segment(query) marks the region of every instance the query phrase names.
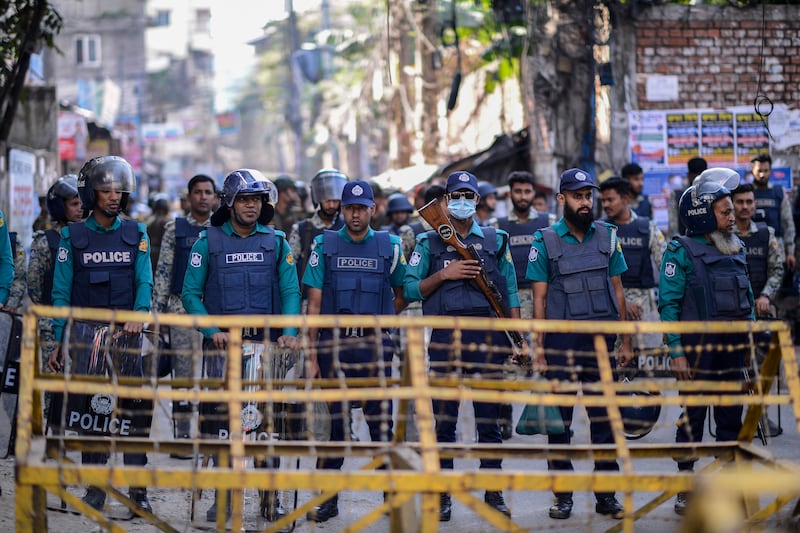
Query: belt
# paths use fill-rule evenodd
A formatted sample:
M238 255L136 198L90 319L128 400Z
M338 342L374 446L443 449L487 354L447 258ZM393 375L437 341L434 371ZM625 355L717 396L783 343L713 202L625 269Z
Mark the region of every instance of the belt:
M381 333L380 329L376 330L376 328L353 327L349 327L343 329L342 337L364 337L376 335Z

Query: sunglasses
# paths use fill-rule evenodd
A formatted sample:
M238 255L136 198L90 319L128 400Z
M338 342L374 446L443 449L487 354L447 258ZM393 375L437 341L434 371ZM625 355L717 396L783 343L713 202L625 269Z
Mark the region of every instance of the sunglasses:
M458 200L462 198L462 197L467 200L474 200L476 197L476 193L469 191L457 191L449 193L449 198L453 200Z

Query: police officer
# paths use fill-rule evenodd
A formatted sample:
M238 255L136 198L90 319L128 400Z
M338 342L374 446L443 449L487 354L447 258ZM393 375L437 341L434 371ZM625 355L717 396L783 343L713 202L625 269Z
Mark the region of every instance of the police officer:
M644 177L642 167L635 163L629 163L622 167L621 172L622 179L629 182L631 190L631 195L630 206L638 215L652 219L652 207L647 196L643 194Z
M755 299L755 317L775 318L774 301L779 292L784 274L784 263L783 246L778 242L773 229L762 222L757 223L751 220L755 210L753 187L752 183L743 183L731 191L735 220L734 233L744 242L750 282ZM768 430L768 436L774 437L782 434L782 428L767 417L766 412L763 419ZM769 334L759 334L762 349L755 351L761 364L769 343Z
M493 226L508 232L509 238L508 244L514 264L517 282L521 319L531 319L533 314L531 282L525 278L528 256L534 232L539 229L549 226L553 221L548 214L538 212L532 208L534 193L534 179L532 173L525 171L512 171L508 177L509 193L512 205L512 210L507 217L500 217ZM501 407L501 432L504 439L511 438L513 429L512 418L512 406L504 403Z
M33 303L39 305L52 305L52 293L55 262L61 237L60 233L61 229L71 223L83 221L83 210L77 187L78 177L74 175L66 175L59 178L48 190L46 197L46 209L53 224L48 230L34 232L28 267L28 294ZM43 356L48 356L56 348L56 341L52 329L52 321L48 318L40 318L38 322L39 328L39 340Z
M283 174L273 180L278 192L278 200L275 206L275 212L271 223L275 228L284 232L289 232L295 222L297 222L301 211L300 200L295 182L288 175Z
M625 300L620 277L627 269L615 226L599 221L593 221L593 194L597 187L593 175L574 167L561 173L558 201L563 208L563 217L549 228L540 229L535 233L529 255L526 277L533 282L534 319L578 320L625 320ZM592 383L600 380L593 335L568 333L538 333L535 363L551 379ZM586 407L590 422L590 437L593 444L613 444L613 437L605 407ZM596 492L596 512L616 518L622 518L623 508L612 493ZM556 519L569 519L573 505L572 493L557 492L555 504L549 508L549 517ZM566 431L559 435L548 435L548 444L570 444L573 405L560 407ZM627 366L632 357L631 338L624 334L617 356L618 366ZM549 470L573 470L572 463L568 460L548 460ZM599 461L595 462L595 470L610 471L620 470L616 461ZM606 335L608 353L613 353L615 335Z
M492 311L488 300L471 282L480 274L481 264L502 295L510 317L519 318L519 302L513 261L507 245L508 235L504 230L479 226L474 217L479 198L477 178L470 173L460 171L449 174L446 184L446 201L451 223L464 243L476 245L483 261L464 260L433 231L419 235L416 248L410 259L405 280L404 295L407 301L422 301L424 315L491 317ZM466 373L501 378L503 366L510 352L509 342L502 332L462 330L460 341L456 343L453 329L433 329L428 352L432 372L445 374ZM493 444L503 443L499 426L500 404L473 401L479 442ZM459 401L433 399L437 438L438 442L455 442ZM511 516L501 491L486 491L484 501L500 512ZM440 497L440 521L450 521L452 506L450 494L442 493ZM480 458L480 468L501 468L501 459ZM442 469L453 469L453 458L440 459ZM485 349L468 349L471 344L490 347L488 355Z
M325 229L339 230L343 226L343 222L339 214L340 204L343 188L348 179L344 174L335 169L321 169L311 180L311 193L312 201L318 209L311 218L299 222L293 225L288 240L297 268L297 277L301 280L309 258L311 244L316 236L320 235ZM305 298L305 288L303 296Z
M775 230L776 237L784 242L784 251L787 271L794 271L795 265L795 240L796 230L792 213L791 203L781 186L775 185L770 182L772 160L769 154L760 154L751 160L750 171L753 177L753 181L756 209L753 219L757 221L762 221Z
M493 215L497 205L497 190L491 183L481 180L478 184L478 192L480 196L480 200L476 207L476 220L480 226L496 226L496 219Z
M198 239L201 232L210 225L210 219L216 196L216 188L214 180L207 175L197 174L190 179L187 186L188 192L189 213L184 217L179 217L166 223L164 230L158 262L155 271L152 308L158 313L185 313L181 298L185 273L189 262L191 248ZM172 362L174 377L185 379L193 378L199 374L199 369L194 366L195 359L194 354L201 354L202 335L194 329L174 327L169 327L170 343L173 349ZM177 438L191 438L191 428L192 408L190 402L177 402L173 403L174 432ZM172 457L190 459L191 455L173 455Z
M230 173L224 180L221 199L223 205L211 216L211 224L193 245L183 285L182 302L187 313L197 315L296 315L300 313L300 292L292 255L283 232L267 226L273 214L277 193L275 186L258 171L251 169L240 169ZM266 332L263 328L246 328L243 332L243 357L249 357L245 363L254 364L260 346L266 348L270 341L282 349L293 349L296 345L297 328L290 327L279 331ZM224 355L216 355L228 348L229 332L214 327L200 329L206 340L205 364L208 377L218 378L223 376L225 365ZM272 522L283 516L284 512L274 494L266 495L266 504L261 506L262 516ZM207 521L217 520L217 495L213 504L206 512Z
M726 321L753 319L753 296L747 276L747 262L743 243L734 233L734 209L729 192L738 185L739 176L733 169L711 168L703 172L680 198L679 210L688 234L671 239L663 259L659 288L659 308L662 321L690 321L703 320ZM747 333L701 334L666 334L666 340L670 351L671 367L678 380L692 380L695 376L704 380L741 382L749 340ZM702 442L704 421L708 410L706 406L686 406L677 424L676 443ZM742 423L742 405L737 405L716 406L713 410L717 428L717 441L732 441L737 439ZM677 495L674 511L681 516L685 513L689 494L682 492ZM693 471L695 459L678 460L678 471Z
M695 178L708 168L706 160L700 157L691 158L687 163L687 174L683 185L678 189L673 190L670 195L668 209L669 220L668 227L668 236L682 235L685 234L685 228L680 218L678 206L681 196L687 187L692 185Z
M627 318L634 321L651 320L658 320L658 305L655 292L663 255L667 245L664 236L651 219L640 215L629 206L631 191L629 182L616 177L611 177L602 182L599 187L602 198L602 206L606 216L606 221L617 226L617 234L628 269L620 276L625 294ZM661 345L661 336L657 334L656 339L634 338L634 349L654 348Z
M387 205L387 215L392 223L383 226L379 229L400 237L403 249L404 256L408 259L413 251L417 235L425 230L420 222L410 222L410 217L414 209L405 194L401 193L390 194Z
M393 315L405 308L402 287L406 264L399 237L384 231L375 231L369 226L375 207L373 192L367 181L356 180L345 183L340 204L345 226L337 231L327 230L315 238L303 282L308 288L308 315ZM385 378L389 372L394 347L388 332L369 327L345 328L341 338L328 328L322 329L310 328L309 335L312 346L309 355L312 377L334 378L344 374L345 378ZM392 440L392 401L366 400L362 404L372 442ZM331 442L345 441L343 403L333 402L329 404L331 418ZM338 515L338 496L334 496L309 513L309 520L324 522ZM317 463L321 469L341 469L344 458L322 458Z
M14 256L12 252L7 223L2 211L0 211L0 309L8 311L14 311L6 306L9 298L9 294L12 283L14 279L14 272L15 268L14 261Z
M78 177L78 192L84 212L89 214L88 219L61 228L61 239L56 257L52 295L53 305L57 307L80 307L150 311L152 284L149 241L144 224L121 218L120 214L124 209L135 186L133 170L125 159L115 156L102 156L86 161ZM96 334L98 322L74 322L69 338L74 339L67 348L72 361L70 370L75 374L91 374L91 346ZM128 349L124 350L113 370L121 375L143 377L140 352L143 323L127 321L120 330L111 333L128 337ZM83 498L84 502L98 510L104 506L106 494L101 488L90 486ZM133 410L152 414L152 402L132 399L120 400L121 411ZM141 509L152 511L145 488L130 487L129 496ZM105 464L109 458L105 453L83 452L83 464ZM145 465L148 459L144 453L124 453L125 465ZM49 367L51 371L61 371L62 350L56 349L50 354ZM64 320L53 320L54 339L62 340ZM137 435L149 435L149 420L146 427L137 427ZM99 418L102 411L94 411ZM92 397L93 408L97 397Z
M27 285L27 278L26 257L25 250L20 240L17 232L9 232L9 238L14 264L14 278L9 291L9 295L5 305L5 309L12 312L16 312L21 308Z

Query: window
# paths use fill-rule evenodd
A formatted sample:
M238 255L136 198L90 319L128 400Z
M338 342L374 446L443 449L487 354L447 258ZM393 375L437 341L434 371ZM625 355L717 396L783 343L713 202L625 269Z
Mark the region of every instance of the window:
M87 67L96 67L100 65L101 61L101 41L99 35L84 35L76 37L76 65Z
M154 26L159 27L163 27L170 26L170 16L171 12L168 10L157 10L155 17Z
M194 23L195 27L195 33L210 33L211 12L210 9L203 8L195 10L195 19Z

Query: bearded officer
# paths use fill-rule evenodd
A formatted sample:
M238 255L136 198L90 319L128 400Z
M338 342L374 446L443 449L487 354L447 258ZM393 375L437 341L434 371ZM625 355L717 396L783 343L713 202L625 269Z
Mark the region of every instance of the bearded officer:
M198 174L190 179L187 186L188 194L189 212L187 216L168 221L165 226L159 256L154 275L153 308L155 312L181 314L185 313L181 298L185 273L188 265L191 248L198 239L201 232L210 225L210 219L217 192L213 179L206 175ZM171 346L173 351L172 367L174 378L189 379L199 375L199 357L194 356L202 353L202 336L197 330L173 326L169 328ZM190 439L191 431L192 406L188 401L173 401L173 418L175 438ZM173 454L172 458L189 459L193 455L178 455Z
M659 307L662 321L730 321L754 319L754 301L747 271L747 263L744 245L733 231L735 220L731 192L739 184L739 174L732 170L723 168L710 168L703 172L682 195L679 204L681 219L686 228L686 235L673 238L664 256L659 287ZM750 344L747 333L673 334L665 336L670 352L672 370L678 380L694 379L741 382ZM677 424L676 443L701 443L708 406L685 406ZM713 410L716 423L716 441L736 441L742 425L743 405L716 405ZM688 492L679 492L673 508L678 515L685 514L689 500ZM678 471L692 472L696 459L678 460Z
M314 240L308 266L302 282L308 286L308 315L393 315L405 308L402 291L406 263L401 248L400 238L385 231L375 231L369 226L375 210L373 191L366 181L356 180L345 184L342 195L341 208L345 226L338 231L328 230ZM389 332L369 327L344 328L343 336L339 336L331 329L310 328L309 335L313 347L310 353L311 377L334 378L343 373L346 378L385 378L390 369L394 349ZM367 400L362 403L372 442L392 440L392 401ZM331 417L331 442L345 441L343 409L347 406L333 401L329 406ZM324 522L338 515L338 494L316 508L308 515L311 521ZM321 458L317 463L321 469L341 469L345 458ZM322 346L335 346L333 354Z
M616 233L616 226L593 220L594 192L597 188L592 174L574 167L561 173L558 200L564 211L563 217L550 227L536 232L531 246L526 276L533 284L534 318L561 320L625 320L625 300L620 276L627 268ZM547 378L571 382L597 383L600 379L593 334L538 333L536 365L547 372ZM590 423L590 439L593 444L612 444L614 440L606 409L602 407L586 407ZM620 519L624 511L613 492L596 492L595 512ZM566 519L570 517L573 505L572 492L555 492L556 501L549 509L549 516L554 519ZM558 435L548 435L548 444L569 444L574 405L559 407L566 431ZM627 366L632 356L630 335L623 335L616 361L612 358L611 365ZM571 460L548 460L549 470L573 470ZM614 461L599 461L595 462L595 471L619 471L619 465ZM616 335L605 335L607 354L613 353Z
M284 233L268 225L272 216L277 198L277 189L261 172L251 169L241 169L228 174L223 183L221 208L211 216L211 226L206 229L192 248L183 286L182 301L187 313L197 315L298 315L300 311L300 293L294 261ZM244 358L246 350L251 351L250 363L256 355L256 347L276 343L279 348L292 349L296 346L297 328L287 327L280 331L266 331L262 328L245 328L242 335ZM205 338L207 377L218 378L223 376L226 358L217 354L228 349L229 333L215 327L200 329ZM262 503L261 515L269 521L275 521L285 514L274 493L268 493ZM206 512L207 521L217 521L217 494L213 505ZM269 464L277 469L278 463L269 459ZM226 512L230 514L230 504Z
M130 310L149 313L153 281L150 260L150 247L145 225L120 217L135 187L134 173L127 161L118 156L102 156L87 161L81 170L78 179L78 191L84 213L89 212L88 219L62 228L53 281L52 300L55 307L82 307ZM92 343L101 324L75 321L70 333L71 343L65 348L70 351L72 374L92 374L91 349ZM127 349L120 351L117 371L122 376L144 377L140 352L143 323L128 322L118 331L109 334L127 336ZM84 502L98 510L103 508L107 495L100 487L90 486L83 498ZM120 411L130 410L152 414L152 401L121 399ZM138 507L152 512L145 488L130 487L129 495ZM83 464L105 464L108 459L107 453L83 452L82 457ZM143 466L148 462L145 453L124 453L124 464ZM49 365L50 371L61 371L62 350L57 349L50 356ZM64 320L53 320L54 338L62 340ZM146 427L136 427L136 436L149 435L149 419ZM93 409L98 395L92 398Z

